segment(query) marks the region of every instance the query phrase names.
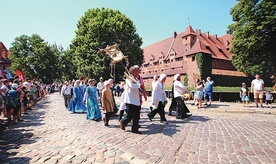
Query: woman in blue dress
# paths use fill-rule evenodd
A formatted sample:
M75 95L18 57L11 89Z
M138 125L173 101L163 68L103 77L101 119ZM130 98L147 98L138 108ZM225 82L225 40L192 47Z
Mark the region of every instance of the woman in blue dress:
M84 94L81 89L80 86L80 80L76 80L73 90L73 96L72 98L74 102L74 106L73 109L70 110L74 113L82 113L86 112L87 109L84 103L83 102L83 98Z
M68 109L67 107L68 111L69 111L73 113L74 113L75 103L73 97L73 93L75 82L73 79L71 86L72 84L71 91L71 97L70 101L68 105Z
M83 101L84 103L87 102L87 119L89 120L100 121L102 117L100 109L98 103L99 95L98 97L97 87L94 85L96 84L96 80L94 79L89 79L88 82L89 86L86 89L84 99Z

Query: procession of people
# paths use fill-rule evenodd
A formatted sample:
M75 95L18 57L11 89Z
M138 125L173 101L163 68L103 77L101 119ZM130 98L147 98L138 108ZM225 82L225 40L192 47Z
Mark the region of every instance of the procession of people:
M141 69L138 65L129 66L129 77L125 79L121 91L123 92L118 95L117 89L118 85L114 86L114 80L109 78L105 80L101 76L98 83L95 79L89 79L87 84L87 78L82 77L80 80L69 80L64 82L60 92L61 95L64 99L64 105L70 113L86 113L86 120L103 121L104 126L109 126L109 120L113 117L119 116L119 126L123 131L130 122L132 124L131 129L131 133L142 134L139 130L140 124L139 124L141 108L144 101L147 101L147 92L141 74ZM152 97L150 105L152 109L148 113L148 117L151 122L159 113L160 122L164 124L168 124L165 114L165 109L168 99L165 90L166 74L161 74L158 79L155 75L155 80L152 84ZM174 90L176 102L176 119L186 119L192 115L181 97L188 89L180 82L180 74L175 74ZM114 96L121 96L121 104L116 104ZM119 106L119 109L116 107Z
M148 97L143 79L141 75L141 69L138 65L134 65L128 68L128 76L120 87L118 83L114 86L114 79L110 78L105 80L101 76L98 83L96 79L90 79L83 77L77 80L66 80L59 88L59 92L64 100L64 107L72 114L77 113L86 114L86 119L98 122L103 121L104 126L110 126L109 122L112 117L117 117L120 129L125 130L129 123L131 123L131 132L138 134L143 133L138 129L141 127L139 123L143 101L147 101ZM55 85L46 85L27 78L19 80L17 76L12 79L7 79L1 78L0 97L0 104L1 106L0 115L2 112L11 124L16 124L21 121L21 115L26 113L27 109L36 103L37 100L47 94L50 94ZM147 108L151 109L147 112L148 121L153 121L157 116L161 124L168 124L166 116L165 108L168 102L168 96L166 92L165 85L167 75L163 73L158 76L154 74L154 79L152 82L152 92L150 104ZM167 114L176 118L184 120L192 116L185 102L183 95L188 92L188 87L182 83L180 74L173 75L172 92L172 100ZM207 77L206 81L197 79L195 84L194 101L191 105L196 104L198 109L202 108L204 104L207 107L211 106L213 98L213 90L214 82L211 77ZM262 106L265 101L267 107L272 108L273 97L270 91L264 91L264 82L260 77L260 75L256 75L256 79L252 80L251 85L251 91L253 94L256 107ZM244 82L240 90L240 96L244 107L248 107L250 93ZM120 104L116 104L114 96L122 97Z

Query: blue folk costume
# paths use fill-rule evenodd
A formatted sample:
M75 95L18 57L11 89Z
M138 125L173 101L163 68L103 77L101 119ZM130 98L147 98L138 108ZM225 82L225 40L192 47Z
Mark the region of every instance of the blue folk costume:
M74 112L75 104L76 103L72 100L74 100L74 95L73 97L74 94L73 93L74 87L72 87L71 90L71 97L70 101L68 105L68 109L67 107L68 111L73 112Z
M84 103L83 102L84 93L83 93L81 88L79 86L75 85L73 89L73 94L72 99L69 105L68 110L75 113L81 113L86 112L87 109Z
M84 98L87 99L87 119L90 120L101 120L102 117L100 109L98 103L98 94L96 86L88 86L86 89Z

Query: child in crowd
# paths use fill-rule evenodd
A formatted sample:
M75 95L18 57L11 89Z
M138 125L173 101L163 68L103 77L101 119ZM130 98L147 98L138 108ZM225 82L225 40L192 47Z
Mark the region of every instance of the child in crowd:
M273 97L270 91L268 90L265 95L266 99L265 97L266 101L267 108L269 108L269 105L271 109L272 107L272 105Z
M244 82L243 84L242 82L242 86L240 90L240 94L241 100L243 104L243 107L249 107L248 103L249 101L249 90Z
M105 81L104 83L105 87L102 91L102 98L101 96L102 102L102 110L105 115L103 118L104 124L105 126L109 126L109 121L113 113L114 104L112 96L112 92L110 88L112 83L109 81Z
M194 95L195 95L194 98L198 103L198 108L197 106L198 110L200 108L202 108L202 99L204 94L203 91L204 87L203 89L203 84L200 80L196 85L196 91Z

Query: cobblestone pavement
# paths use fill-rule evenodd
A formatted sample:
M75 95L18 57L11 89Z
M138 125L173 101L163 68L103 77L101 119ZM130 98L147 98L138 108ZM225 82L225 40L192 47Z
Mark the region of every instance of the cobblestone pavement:
M189 119L181 120L177 120L172 116L166 116L168 120L168 124L164 124L160 123L158 114L151 123L147 118L149 100L143 104L140 123L142 135L130 133L130 126L126 126L126 131L121 130L118 125L118 121L116 117L111 120L110 127L105 127L102 122L90 121L86 120L86 114L70 114L65 108L63 104L63 99L56 93L46 96L36 104L34 108L28 114L23 116L24 121L16 125L9 126L9 129L0 133L0 163L47 163L51 164L58 163L105 163L130 164L162 163L166 164L171 163L206 163L234 163L232 164L240 163L244 164L251 163L276 163L276 115L273 114L275 109L256 109L252 108L244 110L240 108L241 104L220 103L214 102L211 108L206 108L197 110L195 106L188 106L193 114ZM119 104L119 98L115 99ZM228 112L231 110L237 112ZM255 112L247 112L251 110Z

